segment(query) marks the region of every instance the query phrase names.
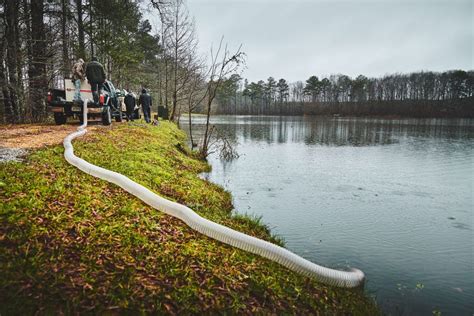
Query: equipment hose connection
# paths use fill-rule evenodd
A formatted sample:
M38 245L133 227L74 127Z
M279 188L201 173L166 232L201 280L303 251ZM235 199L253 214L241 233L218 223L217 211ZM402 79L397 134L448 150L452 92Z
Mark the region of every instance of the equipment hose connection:
M191 209L181 204L167 200L125 176L119 173L96 166L76 156L73 151L72 140L87 133L87 106L88 100L84 100L83 123L76 131L70 134L64 139L63 144L65 149L64 156L69 163L86 173L109 182L114 183L152 207L181 220L193 229L209 237L238 248L261 256L276 262L292 270L326 284L339 287L351 288L363 286L365 276L363 272L357 269L352 269L348 271L343 271L332 269L318 265L299 256L284 248L234 230L201 217Z

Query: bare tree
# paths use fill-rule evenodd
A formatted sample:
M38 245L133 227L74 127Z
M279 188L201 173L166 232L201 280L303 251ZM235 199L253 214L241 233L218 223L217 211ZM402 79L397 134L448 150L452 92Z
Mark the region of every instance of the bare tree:
M196 70L197 70L191 79L187 93L188 93L187 98L188 122L189 134L192 150L196 147L193 137L192 122L192 114L195 110L197 106L201 104L207 96L208 91L206 88L206 84L204 79L206 75L200 72L204 67L203 63L199 63Z
M170 120L175 120L177 112L179 112L178 105L178 101L179 95L186 86L194 72L193 66L195 59L197 48L197 42L195 30L195 25L194 21L189 14L188 10L183 0L174 0L174 2L170 7L170 14L168 15L170 20L170 31L167 40L167 46L170 49L172 61L172 104Z
M229 52L227 44L223 48L223 38L222 36L217 50L215 53L211 47L211 62L208 73L207 87L206 120L205 130L201 148L200 149L200 154L202 158L206 158L209 154L210 141L215 127L210 127L210 119L212 102L216 96L216 93L224 78L232 73L236 72L241 65L245 62L245 55L241 50L241 46L232 54Z

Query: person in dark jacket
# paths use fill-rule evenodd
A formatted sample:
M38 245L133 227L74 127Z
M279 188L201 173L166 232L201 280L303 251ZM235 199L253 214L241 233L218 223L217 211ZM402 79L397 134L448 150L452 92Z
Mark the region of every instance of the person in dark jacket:
M146 89L142 89L142 92L140 96L139 97L138 105L142 107L142 109L144 116L146 122L149 123L151 122L150 113L152 105L152 99L150 95L148 94Z
M134 95L130 92L128 92L125 97L124 100L125 105L126 107L126 111L127 121L133 121L134 119L134 111L136 104L136 100Z
M92 57L90 62L86 65L86 76L91 86L91 90L94 98L94 102L98 102L98 96L102 90L102 86L106 79L106 76L103 65L98 62L96 57Z

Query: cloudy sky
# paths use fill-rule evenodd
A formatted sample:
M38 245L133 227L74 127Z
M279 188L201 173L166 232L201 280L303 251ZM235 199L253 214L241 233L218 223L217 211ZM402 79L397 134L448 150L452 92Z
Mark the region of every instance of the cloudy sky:
M243 50L247 55L247 68L242 75L252 82L270 77L284 78L291 82L306 79L312 75L320 76L336 73L342 73L352 76L363 74L369 76L381 76L388 73L426 70L473 69L474 23L473 0L467 0L272 0L187 0L190 13L195 17L201 52L207 54L212 44L216 47L222 35L233 48L243 44Z

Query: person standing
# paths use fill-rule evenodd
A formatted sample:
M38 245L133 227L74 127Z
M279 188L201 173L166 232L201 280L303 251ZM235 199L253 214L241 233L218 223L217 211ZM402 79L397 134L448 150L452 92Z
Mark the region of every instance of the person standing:
M75 88L75 93L73 98L73 102L80 102L81 100L80 87L81 89L81 83L85 78L84 60L80 57L77 62L73 65L72 72L72 80L74 84Z
M134 112L136 104L136 99L134 95L130 92L128 92L125 97L124 100L125 105L126 107L126 111L127 121L133 121L134 119Z
M142 91L142 92L139 97L138 105L142 107L142 109L144 116L146 122L149 123L151 122L150 113L152 105L152 100L151 96L147 93L147 90L143 88Z
M122 89L117 89L116 92L118 100L118 108L122 111L120 112L126 113L126 107L124 101L124 99L126 95L126 91Z
M94 102L98 102L99 100L98 94L99 96L102 86L106 79L106 76L103 65L98 62L96 57L92 57L90 62L86 65L86 75L91 87L92 95L93 93Z

